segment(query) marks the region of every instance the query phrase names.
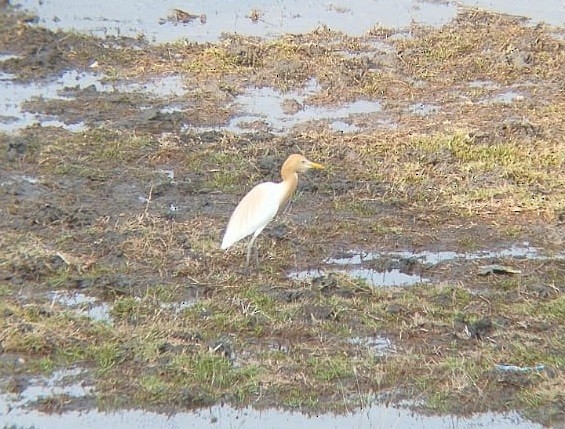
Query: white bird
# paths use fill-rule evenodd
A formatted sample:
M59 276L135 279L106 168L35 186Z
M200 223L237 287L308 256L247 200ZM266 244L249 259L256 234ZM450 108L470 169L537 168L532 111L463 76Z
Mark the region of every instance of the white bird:
M258 184L247 193L239 203L231 216L221 244L222 249L227 249L235 243L253 233L247 247L246 267L249 265L251 250L257 237L267 225L275 216L280 209L284 207L298 186L298 172L304 172L310 169L324 169L323 165L310 161L300 154L291 154L283 164L281 170L282 181L278 183L266 182Z

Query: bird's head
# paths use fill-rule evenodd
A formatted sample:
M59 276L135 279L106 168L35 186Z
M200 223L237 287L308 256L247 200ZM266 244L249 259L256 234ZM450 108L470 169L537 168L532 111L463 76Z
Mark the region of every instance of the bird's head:
M310 169L322 169L326 168L322 165L311 161L302 155L298 154L291 154L287 159L283 165L282 170L290 172L304 172Z

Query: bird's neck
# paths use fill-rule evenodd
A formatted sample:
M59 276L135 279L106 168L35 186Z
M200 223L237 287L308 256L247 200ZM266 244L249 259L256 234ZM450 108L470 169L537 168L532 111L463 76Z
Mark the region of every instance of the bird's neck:
M295 191L297 187L298 183L298 176L296 172L285 172L283 169L282 179L283 177L281 184L284 188L284 192L283 197L279 206L280 209L284 208Z

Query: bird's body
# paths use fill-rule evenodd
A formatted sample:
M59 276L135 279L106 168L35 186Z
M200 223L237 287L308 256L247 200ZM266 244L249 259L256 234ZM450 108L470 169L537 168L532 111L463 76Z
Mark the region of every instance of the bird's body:
M281 201L284 191L282 183L265 182L255 186L240 202L229 221L222 243L221 248L226 249L238 241L253 233L258 235L264 228L275 216L279 210L280 204L271 204L270 199Z
M249 266L250 253L256 238L276 215L280 209L284 207L298 186L298 172L303 172L311 168L324 169L322 165L309 161L303 155L293 154L288 157L281 169L282 181L278 183L266 182L257 185L243 197L232 214L222 241L221 248L225 250L241 239L253 234L248 245L246 262Z

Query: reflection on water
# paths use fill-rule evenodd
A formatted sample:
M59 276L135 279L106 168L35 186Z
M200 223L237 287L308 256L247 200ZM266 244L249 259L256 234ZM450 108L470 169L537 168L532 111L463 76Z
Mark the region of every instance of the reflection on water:
M71 70L52 80L27 83L19 82L11 75L5 73L0 76L0 91L3 95L1 100L0 131L13 132L34 124L49 126L63 127L71 131L80 131L84 129L84 123L68 124L59 121L56 116L26 111L24 104L39 96L44 100L73 100L77 90L92 90L99 93L124 92L134 92L147 94L151 96L169 99L171 104L160 109L163 113L182 111L182 106L174 101L185 94L183 87L182 77L178 75L171 75L145 82L122 82L104 83L104 76L93 72L80 72ZM303 89L285 93L269 87L249 89L233 101L240 112L224 127L215 127L214 130L225 130L237 133L248 131L248 124L260 122L274 133L285 133L295 126L310 121L326 120L333 121L330 126L345 132L354 132L359 128L342 121L355 115L372 113L381 111L381 105L379 101L360 100L335 106L313 106L305 104L307 97L319 92L319 84L312 78ZM289 111L284 102L296 104L296 109ZM198 128L201 132L205 128Z
M152 96L163 97L180 96L184 94L183 85L181 76L171 75L145 82L129 82L103 83L104 76L93 72L79 72L71 69L54 79L46 81L36 81L27 83L17 81L14 75L0 72L0 111L0 131L13 132L31 125L38 124L45 126L63 127L71 131L81 131L85 128L83 123L66 124L58 120L56 116L48 115L27 111L24 107L25 103L39 97L44 100L74 100L73 91L91 89L97 92L141 92ZM0 61L7 60L11 56L2 56Z
M331 29L354 35L362 35L376 25L392 28L404 28L414 22L426 25L443 25L456 16L457 6L446 3L408 0L389 1L385 0L352 0L342 4L319 0L307 2L295 0L278 1L266 0L244 0L236 1L214 0L199 0L188 2L179 2L175 0L162 0L157 2L149 0L118 2L111 0L78 0L62 3L56 0L15 0L11 2L33 11L39 15L39 24L52 29L75 30L103 37L108 35L136 37L143 34L149 41L165 42L183 39L200 42L218 41L223 33L234 33L264 37L274 37L287 33L306 33L324 25ZM176 8L199 17L183 23L168 19ZM254 10L258 11L258 19L252 20L250 16ZM205 14L205 19L200 19Z
M14 395L2 394L0 398L0 414L6 427L33 427L39 429L79 428L84 429L167 429L190 428L231 429L235 428L256 429L332 429L407 428L430 429L474 429L479 428L500 429L539 429L543 427L523 419L517 413L501 414L489 413L479 414L466 418L459 418L452 416L425 416L406 409L391 406L373 405L342 415L331 414L307 415L296 412L287 412L275 409L256 410L251 408L236 409L229 406L216 406L188 413L162 414L141 410L121 410L107 413L95 410L64 412L60 414L47 414L18 406L18 400L14 401ZM90 387L71 391L71 396L89 395L91 391ZM34 387L28 387L23 394L28 400L22 402L28 403L34 400L34 395L25 393ZM43 395L46 390L36 391L35 399Z
M346 269L340 268L332 268L328 267L328 272L347 274L349 277L363 280L369 284L375 286L387 287L392 286L406 286L418 283L424 283L430 280L415 274L406 274L397 269L380 270L372 268L352 267ZM309 270L297 271L289 273L289 278L301 280L307 280L321 277L325 275L325 270L311 269Z
M510 104L516 101L524 100L524 96L512 90L509 90L504 92L488 97L480 101L481 104L501 103L502 104Z
M338 257L331 257L324 261L324 265L320 268L316 268L300 271L291 272L288 277L301 280L307 280L324 276L326 272L343 273L353 278L364 280L370 285L382 287L395 286L407 286L431 281L417 273L412 273L410 268L416 264L431 266L450 261L457 260L507 259L527 259L544 260L550 257L540 253L538 249L526 243L515 245L508 248L465 253L450 251L422 251L416 252L406 251L384 252L370 252L352 251ZM555 259L565 259L565 253L558 253L550 256ZM374 268L375 262L382 262L385 268Z
M405 28L413 22L418 24L440 26L450 21L457 14L457 6L450 2L403 0L393 2L386 0L356 0L340 3L318 0L307 2L292 0L283 1L257 0L226 1L222 0L198 0L187 3L179 2L175 0L116 2L112 0L62 2L55 0L13 0L13 4L32 11L39 15L39 24L55 30L75 30L103 37L108 35L137 37L142 35L151 42L165 42L183 39L200 42L217 41L223 33L234 33L264 37L274 37L287 33L305 33L322 26L352 35L362 35L376 26L391 28ZM563 1L559 0L532 1L528 0L462 0L457 2L465 6L477 6L493 11L529 17L536 23L541 21L560 26L565 24ZM168 19L177 7L198 18L183 23ZM251 19L253 10L258 11L257 19Z
M0 411L4 406L24 408L39 400L59 395L63 395L76 398L81 398L91 395L94 390L93 386L79 380L83 370L79 368L73 368L69 369L56 370L50 377L35 378L31 379L23 391L17 395L0 395Z
M376 357L382 357L390 354L395 351L394 347L390 339L386 337L380 336L374 336L372 337L355 337L350 339L349 342L354 345L365 347L372 351Z
M78 314L89 318L95 321L107 322L111 323L110 306L108 303L99 301L99 300L81 293L76 293L69 291L55 291L50 294L53 304L58 304L67 307Z
M508 248L472 252L436 251L423 251L415 252L407 251L385 252L351 252L347 255L334 258L328 258L325 262L328 264L345 265L358 264L389 256L405 259L414 258L420 260L423 264L434 265L446 261L457 259L463 259L472 260L494 258L516 258L544 260L549 256L541 254L538 248L531 246L526 242L522 245L514 245ZM565 258L565 253L557 253L551 257L559 259Z
M415 115L420 116L425 116L433 114L438 112L439 111L439 107L435 105L431 104L421 103L416 103L409 106L409 112Z
M335 120L347 118L351 115L373 113L381 110L381 104L377 101L359 100L337 106L313 106L305 104L307 97L319 91L319 84L312 78L302 90L283 93L270 87L252 88L236 98L235 103L243 114L232 119L227 127L228 131L239 132L245 130L244 124L259 121L266 124L273 132L278 133L285 132L298 124L316 120ZM290 111L284 107L285 100L290 100L299 107L294 111Z

